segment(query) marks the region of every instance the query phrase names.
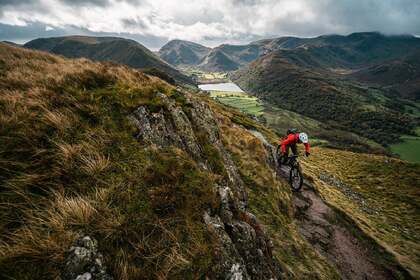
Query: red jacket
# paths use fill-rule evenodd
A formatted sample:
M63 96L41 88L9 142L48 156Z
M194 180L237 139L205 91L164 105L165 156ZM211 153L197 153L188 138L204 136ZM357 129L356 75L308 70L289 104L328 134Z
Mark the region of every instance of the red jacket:
M286 152L286 146L296 144L300 142L299 139L299 133L295 133L297 134L290 134L285 138L282 139L280 143L281 147L281 152L284 153ZM309 153L310 151L310 146L309 142L307 143L303 143L307 152Z

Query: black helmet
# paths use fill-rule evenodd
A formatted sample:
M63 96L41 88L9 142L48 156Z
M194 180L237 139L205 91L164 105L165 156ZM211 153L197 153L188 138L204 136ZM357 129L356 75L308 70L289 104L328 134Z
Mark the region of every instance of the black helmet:
M296 134L297 133L297 129L293 128L287 130L287 135L292 134Z

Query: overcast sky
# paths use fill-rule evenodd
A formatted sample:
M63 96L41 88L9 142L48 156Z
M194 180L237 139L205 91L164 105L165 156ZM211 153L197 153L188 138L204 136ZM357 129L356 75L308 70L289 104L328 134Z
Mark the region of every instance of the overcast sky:
M0 0L0 40L8 40L21 43L39 37L48 37L75 34L120 36L134 39L155 50L171 39L185 39L212 46L222 43L245 43L261 38L291 35L304 37L328 34L344 34L363 31L378 31L388 34L409 34L420 35L420 0L213 0L51 0Z

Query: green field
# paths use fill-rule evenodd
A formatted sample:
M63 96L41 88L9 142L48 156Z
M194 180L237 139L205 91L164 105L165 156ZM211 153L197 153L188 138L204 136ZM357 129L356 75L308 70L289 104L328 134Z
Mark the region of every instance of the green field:
M402 136L403 142L393 145L390 147L392 152L397 154L400 155L401 159L413 162L420 163L420 136ZM420 135L420 128L417 128L417 135Z
M229 81L228 74L225 72L209 72L201 70L196 67L188 65L189 66L182 65L177 67L185 74L191 77L197 81L199 83L212 83L216 82L219 83L223 82L227 82Z
M210 96L214 99L224 104L238 109L245 113L254 115L259 116L263 114L263 107L258 98L249 95L245 93L237 92L215 91L210 91Z

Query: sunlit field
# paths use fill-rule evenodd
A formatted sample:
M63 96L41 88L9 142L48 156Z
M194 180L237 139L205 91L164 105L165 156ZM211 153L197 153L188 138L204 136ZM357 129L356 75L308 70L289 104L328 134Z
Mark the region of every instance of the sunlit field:
M210 91L210 96L216 100L224 104L238 109L245 113L257 116L263 115L263 107L258 98L249 95L245 93L236 92L214 91Z

